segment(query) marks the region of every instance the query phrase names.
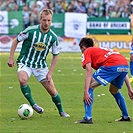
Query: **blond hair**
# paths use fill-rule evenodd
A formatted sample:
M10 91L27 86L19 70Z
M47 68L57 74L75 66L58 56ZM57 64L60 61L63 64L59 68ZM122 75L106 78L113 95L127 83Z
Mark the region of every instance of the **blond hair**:
M49 15L49 14L53 15L53 11L50 9L43 9L40 13L40 18L42 18L42 14L44 13L45 15Z

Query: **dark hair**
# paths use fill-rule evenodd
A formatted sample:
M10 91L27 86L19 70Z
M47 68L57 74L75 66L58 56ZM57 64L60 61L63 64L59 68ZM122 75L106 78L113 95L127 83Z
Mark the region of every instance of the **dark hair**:
M80 40L79 47L83 48L82 47L82 46L87 47L85 48L92 47L94 46L94 43L92 39L90 38L84 37L86 38L83 38Z

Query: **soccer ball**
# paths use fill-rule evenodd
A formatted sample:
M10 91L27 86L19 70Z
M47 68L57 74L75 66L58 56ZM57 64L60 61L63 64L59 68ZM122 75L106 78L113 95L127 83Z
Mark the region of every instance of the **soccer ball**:
M23 104L19 106L18 110L18 114L21 119L25 119L30 118L33 114L33 108L28 104Z

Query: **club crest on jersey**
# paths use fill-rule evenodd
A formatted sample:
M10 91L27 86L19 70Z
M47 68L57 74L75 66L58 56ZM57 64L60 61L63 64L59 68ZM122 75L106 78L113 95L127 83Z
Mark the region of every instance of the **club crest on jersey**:
M38 51L40 51L45 50L46 46L43 42L37 42L33 44L34 48Z

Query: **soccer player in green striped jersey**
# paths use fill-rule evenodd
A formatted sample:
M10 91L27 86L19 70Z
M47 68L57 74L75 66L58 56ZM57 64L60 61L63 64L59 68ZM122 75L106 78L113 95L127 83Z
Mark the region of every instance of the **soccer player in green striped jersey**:
M18 43L22 41L22 47L19 55L16 62L18 67L18 77L20 85L21 90L23 94L35 111L41 114L42 113L44 112L44 109L36 104L36 103L33 99L31 94L31 90L28 84L28 80L30 77L32 73L37 79L44 87L51 96L52 100L55 104L59 112L60 116L66 117L70 117L70 115L65 112L62 106L60 95L58 93L55 87L54 83L52 79L52 74L55 67L57 63L58 59L59 50L58 49L58 40L57 36L50 28L50 26L52 22L52 16L53 14L51 10L47 9L43 9L40 13L40 24L38 25L30 26L23 31L13 40L12 45L10 50L10 54L8 62L9 67L13 67L15 63L14 62L14 56L15 50L18 44ZM46 62L46 58L49 52L50 48L52 49L52 50L53 57L49 70Z

